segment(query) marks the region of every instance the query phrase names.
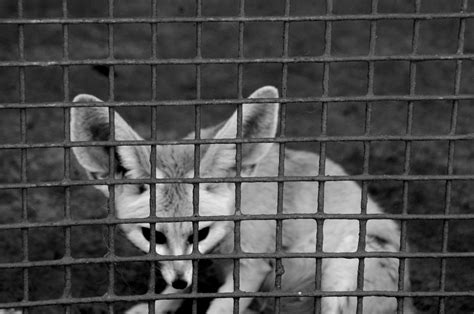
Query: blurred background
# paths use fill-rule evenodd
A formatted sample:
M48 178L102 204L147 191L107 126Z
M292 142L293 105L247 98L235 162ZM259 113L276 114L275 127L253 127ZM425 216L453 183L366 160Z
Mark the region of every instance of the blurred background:
M462 61L458 92L455 88L456 60L428 60L415 63L414 87L410 92L410 61L398 59L374 62L373 93L378 96L429 95L434 100L413 102L412 133L418 135L445 135L450 133L453 101L435 99L437 95L470 95L459 102L455 134L470 134L474 133L474 62L473 58ZM150 65L118 65L114 67L114 87L109 86L109 67L102 65L69 66L69 90L64 90L62 66L25 67L25 103L69 102L77 93L89 93L107 101L112 87L116 101L150 101L152 97L152 70ZM27 235L29 256L23 255L21 230L0 230L0 263L61 259L65 253L64 228L32 228ZM25 287L29 292L30 301L60 298L64 291L65 273L63 267L30 268L28 287L23 286L22 269L0 269L0 302L22 301ZM0 224L22 222L22 192L18 189L1 189L1 184L21 182L21 151L2 148L0 152ZM458 50L459 18L420 20L418 48L414 55L454 55ZM63 61L63 32L61 24L33 24L24 26L24 58L28 61ZM243 58L272 58L283 56L283 22L246 22L243 37ZM193 59L196 55L196 24L191 22L158 24L156 50L158 59ZM68 54L71 60L104 59L109 57L107 24L74 24L69 26ZM157 100L193 100L197 96L196 65L157 65ZM333 21L329 54L334 57L368 56L371 21ZM329 62L328 96L354 97L368 95L368 62ZM413 19L377 20L374 54L378 56L406 56L412 53ZM152 33L150 25L145 23L115 24L113 46L115 59L148 59L152 57ZM238 58L239 23L235 22L203 22L201 52L203 58ZM201 98L206 99L238 99L238 68L236 64L206 64L201 66ZM291 57L319 57L325 52L325 21L290 22L287 54ZM27 143L61 143L64 139L64 110L60 108L27 109ZM63 187L29 188L26 194L27 220L33 222L57 221L64 218L65 196ZM447 174L448 140L412 141L410 160L410 174ZM347 101L328 103L328 135L364 135L366 102ZM64 153L62 148L34 148L27 151L26 177L28 182L44 182L62 180L64 173ZM408 214L443 214L446 206L445 181L413 181L408 184ZM406 135L408 101L372 102L370 135ZM287 97L319 97L323 95L323 63L288 63ZM373 141L370 146L369 174L403 174L405 160L405 143L401 141ZM88 264L71 266L72 297L100 296L107 292L109 281L106 264ZM321 103L288 103L286 130L287 136L316 136L321 133ZM71 253L73 257L101 257L108 253L107 226L75 226L71 230ZM194 129L194 106L167 106L158 108L158 139L174 139L184 136ZM438 252L442 250L443 220L412 220L406 224L410 249L415 252ZM107 201L99 192L90 187L71 187L71 216L76 219L104 218L107 214ZM114 290L119 296L147 293L149 265L138 263L116 264ZM266 62L243 64L243 97L262 85L282 86L282 64ZM441 259L409 259L412 291L440 291ZM474 291L474 258L451 258L446 260L445 291ZM363 142L333 142L327 144L327 156L340 164L351 174L362 174ZM381 181L368 184L371 195L390 213L401 213L403 206L403 182ZM449 224L447 252L474 252L473 220L452 220ZM470 214L474 205L474 181L453 180L452 184L450 214ZM19 67L0 66L0 105L20 102ZM0 23L0 63L20 60L18 25ZM0 110L0 144L20 143L20 110L2 106ZM24 1L23 17L31 19L62 18L62 0ZM108 17L109 11L107 0L69 0L68 17ZM474 152L472 139L455 142L453 174L474 175ZM151 138L150 107L119 108L119 111L144 138ZM250 16L284 16L285 0L252 0L245 3L245 15ZM195 2L181 0L158 0L158 17L193 17L196 13ZM115 0L114 17L150 17L151 0ZM238 16L239 0L202 0L202 16ZM333 0L333 15L371 14L371 0ZM325 15L327 10L324 1L291 0L290 16ZM462 0L421 0L420 13L457 13L462 6ZM202 126L209 126L226 119L236 107L232 105L202 106ZM415 13L415 0L383 0L376 6L379 13ZM446 313L473 313L474 299L470 297L446 297ZM115 246L117 256L142 255L117 229ZM472 55L474 51L474 18L466 18L462 53ZM439 298L421 297L413 301L421 313L439 313ZM0 19L18 18L17 0L1 0ZM72 306L72 313L106 313L107 304L86 304ZM29 313L63 313L61 306L33 308ZM320 143L290 144L291 147L318 152ZM83 172L74 160L72 172L73 178L84 178ZM133 304L117 303L113 307L120 313ZM473 2L469 2L468 12L474 12Z

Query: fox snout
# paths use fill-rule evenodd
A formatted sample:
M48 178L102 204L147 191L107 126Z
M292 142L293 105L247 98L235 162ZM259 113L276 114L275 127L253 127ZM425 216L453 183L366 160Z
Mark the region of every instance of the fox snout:
M161 263L161 271L163 275L164 280L170 285L174 288L178 290L183 290L190 286L192 281L192 262L187 260L185 261L167 261Z

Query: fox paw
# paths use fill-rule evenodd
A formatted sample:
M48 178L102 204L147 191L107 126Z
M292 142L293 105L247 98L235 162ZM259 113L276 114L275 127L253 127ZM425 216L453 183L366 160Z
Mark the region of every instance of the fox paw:
M209 314L215 314L232 313L233 311L233 299L216 299L212 301L210 306L206 313Z
M21 314L22 312L22 310L10 309L0 309L0 314Z
M154 308L155 306L155 314L171 314L175 313L178 308L180 303L179 300L158 300L160 301L155 301ZM149 312L149 307L147 303L143 303L135 306L131 308L124 313L128 314L148 314Z

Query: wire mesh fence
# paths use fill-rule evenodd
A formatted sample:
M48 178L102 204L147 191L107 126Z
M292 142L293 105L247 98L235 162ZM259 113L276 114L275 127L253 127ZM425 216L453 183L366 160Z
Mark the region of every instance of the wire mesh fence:
M180 2L141 1L133 4L111 0L101 2L51 1L41 5L20 0L6 3L0 21L4 36L0 65L4 94L0 99L0 164L3 174L0 183L0 231L3 240L0 249L0 308L36 313L120 313L137 303L146 302L149 313L155 313L154 301L165 299L185 299L181 312L204 313L212 298L232 298L234 314L243 311L238 301L250 296L271 304L267 312L284 313L281 307L286 298L314 298L312 312L321 313L323 297L356 297L357 313L364 313L364 296L396 297L398 313L404 313L404 305L412 299L416 309L432 313L474 312L472 207L471 187L474 177L470 161L472 140L474 52L474 13L467 0L451 2L394 1L383 3L376 0L357 2L328 0L318 5L307 1L279 1L271 6L263 1L212 1ZM165 285L156 262L177 260L175 255L161 255L152 250L144 255L132 247L116 226L127 224L150 224L150 247L157 245L157 224L191 222L193 231L192 252L178 259L193 262L192 285L186 293L160 295ZM106 148L110 174L116 166L119 147L146 147L150 147L150 177L138 179L109 177L86 179L75 162L72 149L79 147ZM248 138L243 135L243 108L249 90L268 83L280 87L278 137ZM71 137L71 107L107 107L111 140L74 141ZM242 152L246 145L271 142L278 146L278 165L275 176L242 176ZM233 252L226 254L198 252L199 222L230 221L233 225ZM157 216L157 188L178 184L192 185L192 216ZM357 259L357 286L347 291L322 290L323 259ZM359 237L356 251L338 252L323 250L323 227L330 220L357 220ZM354 181L361 187L359 213L324 213L326 184ZM116 188L139 184L149 185L150 217L117 218ZM376 257L398 259L397 291L364 290L365 262ZM203 151L210 145L236 144L234 177L207 177L200 174ZM235 214L200 215L201 184L232 184L235 188ZM248 292L240 290L240 260L271 259L274 276L271 291ZM162 146L193 147L193 176L160 177L157 157ZM390 219L400 223L400 248L396 251L366 251L367 223ZM241 225L254 220L274 222L274 252L248 252L241 250ZM246 213L242 205L242 184L272 184L276 187L274 214ZM314 259L315 285L310 291L283 291L286 259ZM316 228L313 252L288 252L284 246L284 223L290 220L311 220ZM311 213L284 212L285 184L315 182L317 200ZM285 175L285 155L288 148L301 148L319 153L316 175ZM201 131L236 109L237 138L210 138ZM144 140L116 140L117 111L135 123ZM223 276L207 264L210 260L229 260L232 265L233 292L217 292ZM72 103L73 96L80 92L98 93L106 101ZM350 174L327 174L326 164L330 157L342 165ZM387 212L383 213L367 212L370 193ZM108 201L93 192L92 186L106 186ZM251 103L270 103L274 99L253 99ZM194 136L178 140L185 132L194 132Z

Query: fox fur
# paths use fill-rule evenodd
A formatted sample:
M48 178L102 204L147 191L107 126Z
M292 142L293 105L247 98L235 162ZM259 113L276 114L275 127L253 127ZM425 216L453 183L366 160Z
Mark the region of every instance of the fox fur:
M76 157L91 179L126 178L130 179L151 178L150 146L116 146L113 173L109 173L109 151L105 146L72 147ZM274 87L266 86L255 91L242 109L242 138L273 138L277 134L279 103L251 103L254 98L277 99L279 93ZM71 140L76 141L111 141L108 108L90 106L71 109ZM194 178L194 147L190 145L156 146L156 178ZM247 143L242 145L241 177L270 177L278 174L279 145L271 143ZM180 217L193 215L192 184L156 184L156 216L161 217ZM338 258L324 258L322 262L321 291L355 291L357 287L358 259ZM353 181L329 181L324 183L324 212L331 214L361 213L361 188ZM178 256L192 253L192 222L156 223L156 250L158 254ZM201 146L200 177L234 177L236 173L236 144L211 144ZM199 183L199 212L200 216L217 215L231 215L235 213L235 186L229 183ZM118 218L145 218L150 216L150 189L146 184L115 185L115 205ZM358 220L338 219L326 219L323 225L323 252L355 252L358 246L359 224ZM241 213L245 215L260 214L275 214L277 206L277 183L251 182L241 184ZM242 252L259 253L275 252L276 238L276 222L269 220L246 220L241 222L240 244ZM399 260L394 258L365 258L363 290L398 291ZM234 249L234 223L227 221L200 221L199 226L199 252L204 253L232 253ZM251 292L273 290L275 269L272 259L241 259L239 290ZM283 220L282 242L283 252L314 252L316 247L316 225L313 219ZM316 213L318 201L318 182L285 182L283 192L283 213ZM288 258L282 260L285 272L282 277L282 290L294 292L314 291L315 287L315 259ZM368 220L366 227L366 251L397 252L400 248L400 230L393 220ZM161 272L168 286L163 293L183 292L190 286L192 279L192 263L188 259L161 262ZM289 176L318 176L319 156L313 153L286 149L284 160L284 175ZM356 297L322 297L321 302L321 313L355 313L357 305ZM128 239L145 252L150 251L149 223L120 225ZM228 120L217 126L201 130L201 138L235 139L237 134L237 111ZM397 299L388 297L363 297L363 313L396 313ZM281 313L314 313L314 298L294 298L281 298ZM239 302L239 313L272 312L272 303L263 299L252 302L252 298L242 298ZM122 141L143 139L115 112L115 140ZM233 313L233 298L219 298L212 301L206 314ZM234 287L232 264L221 260L214 260L223 270L225 279L218 292L232 292ZM155 313L173 313L180 305L181 300L161 300L155 302ZM343 176L347 174L338 164L326 159L325 172L327 176ZM369 197L367 201L367 212L373 214L382 213L382 209ZM77 95L75 102L101 102L96 97L88 95ZM128 313L148 313L148 305L140 304L129 310ZM411 303L406 299L403 313L413 313ZM107 198L109 194L106 186L96 186ZM409 286L408 274L405 280L405 289Z

